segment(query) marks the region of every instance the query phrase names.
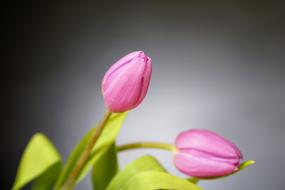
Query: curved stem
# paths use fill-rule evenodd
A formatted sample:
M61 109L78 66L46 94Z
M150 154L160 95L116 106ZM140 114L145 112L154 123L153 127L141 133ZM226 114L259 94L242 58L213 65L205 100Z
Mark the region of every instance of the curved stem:
M163 149L161 150L175 151L175 147L173 145L165 143L151 142L135 142L137 143L133 143L121 145L117 147L117 151L119 151L119 152L133 149L146 148Z
M82 153L69 176L69 177L66 181L62 186L61 190L68 190L73 188L75 184L76 180L89 157L92 151L94 146L102 133L106 123L109 119L112 113L109 111L107 111L94 132L91 137L85 149Z

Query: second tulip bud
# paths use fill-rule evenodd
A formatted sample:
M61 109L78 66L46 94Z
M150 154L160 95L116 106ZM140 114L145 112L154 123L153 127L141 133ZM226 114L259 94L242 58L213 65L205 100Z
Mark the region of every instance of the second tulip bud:
M193 130L186 131L179 134L176 140L175 144L177 151L175 155L174 162L177 168L182 172L190 176L206 178L211 177L215 177L227 175L237 170L239 165L242 158L242 154L236 145L235 145L226 139L215 133L207 130L197 129L191 129Z

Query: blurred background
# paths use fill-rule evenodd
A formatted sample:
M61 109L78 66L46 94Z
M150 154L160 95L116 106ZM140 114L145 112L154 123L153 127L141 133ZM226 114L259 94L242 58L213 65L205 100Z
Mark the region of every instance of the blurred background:
M162 141L172 143L179 132L191 128L205 128L215 131L236 143L244 153L245 159L256 159L256 165L231 177L220 180L201 182L202 188L216 190L238 190L242 189L265 190L272 189L285 190L285 147L285 84L285 5L284 1L212 1L108 1L104 3L94 2L62 2L11 4L2 6L4 19L1 64L1 70L4 83L1 95L2 109L0 148L1 152L1 189L11 189L18 163L26 145L33 134L40 131L48 136L66 159L72 148L79 140L103 115L104 106L100 90L101 80L105 72L113 63L126 54L135 50L144 50L153 59L153 76L148 94L143 103L129 114L118 139L118 144L141 140ZM143 154L151 154L157 156L172 174L184 176L172 166L172 157L170 153L157 150L143 150L121 153L120 158L121 167ZM92 189L88 176L76 189Z

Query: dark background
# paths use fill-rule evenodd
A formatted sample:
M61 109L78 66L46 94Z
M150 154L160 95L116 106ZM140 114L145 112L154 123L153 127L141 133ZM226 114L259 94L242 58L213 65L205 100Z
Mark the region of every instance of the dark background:
M2 117L1 122L1 172L0 189L10 189L13 182L19 160L27 142L34 133L40 131L46 134L55 144L65 159L74 145L92 125L101 118L104 107L100 91L101 79L108 67L123 55L135 50L143 50L153 59L153 77L148 95L141 106L130 114L118 139L118 143L142 140L154 140L172 142L180 131L192 128L209 128L229 138L239 146L247 159L256 159L256 165L234 176L219 181L201 182L201 186L207 189L227 189L236 190L243 189L266 190L270 189L281 190L285 189L285 150L285 103L284 99L285 95L285 7L284 1L261 1L124 1L88 2L63 2L8 4L2 6L3 22L1 69L3 80L1 100ZM147 153L156 155L172 173L182 176L171 164L172 154L158 151L135 151L120 155L120 161L123 166L140 155ZM78 189L91 189L88 178L79 185Z

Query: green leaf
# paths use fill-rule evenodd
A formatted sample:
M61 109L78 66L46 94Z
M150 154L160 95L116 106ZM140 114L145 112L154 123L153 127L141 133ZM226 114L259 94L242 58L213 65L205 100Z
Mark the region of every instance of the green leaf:
M61 163L61 159L59 154L55 147L54 146L49 140L46 136L40 133L37 133L32 137L25 150L22 157L18 168L16 177L12 190L16 190L20 189L26 185L33 180L37 178L54 166Z
M199 187L187 181L188 180L178 178L167 173L165 169L161 165L153 156L144 156L137 159L128 165L127 165L125 169L117 174L106 189L107 190L139 190L167 189L196 190L201 190Z
M60 173L61 167L62 169L62 165L61 163L57 163L50 167L49 169L36 179L32 187L32 190L49 190L53 189L55 183Z
M194 184L189 182L186 180L169 174L164 172L150 171L145 171L147 172L143 172L139 173L132 178L126 186L121 189L124 190L153 190L162 189L169 190L167 189L184 190L201 190L201 188Z
M79 178L77 180L77 184L86 175L93 165L108 149L113 143L115 140L121 128L121 126L127 114L127 112L123 112L125 113L113 113L107 122L102 134L98 140L93 150L91 155L80 174ZM76 163L86 146L89 141L91 136L94 132L97 129L93 128L83 137L83 138L79 143L74 149L70 155L64 168L56 184L56 189L59 189L68 178Z
M127 184L131 179L133 177L138 173L148 171L155 171L166 172L166 171L156 159L152 156L144 156L142 157L137 159L131 163L127 165L125 169L117 174L113 179L106 189L107 190L116 190L121 188Z
M108 149L95 163L93 167L92 176L93 189L96 190L104 190L107 186L111 180L115 175L118 171L118 164L116 147L114 143L108 148Z

